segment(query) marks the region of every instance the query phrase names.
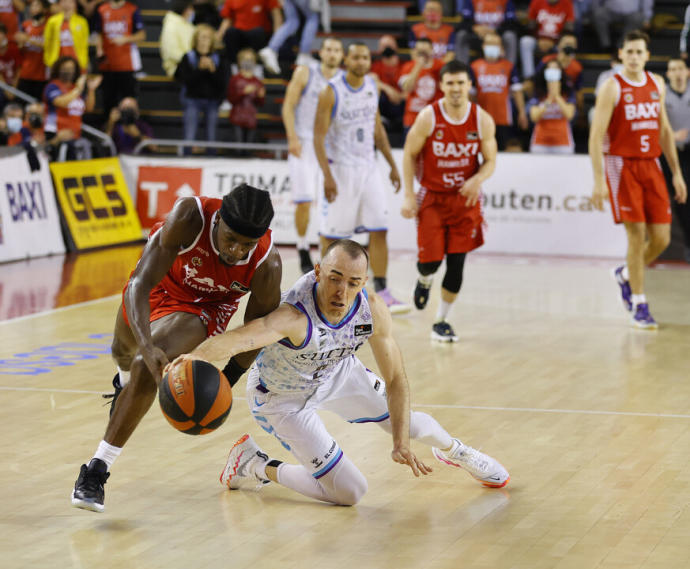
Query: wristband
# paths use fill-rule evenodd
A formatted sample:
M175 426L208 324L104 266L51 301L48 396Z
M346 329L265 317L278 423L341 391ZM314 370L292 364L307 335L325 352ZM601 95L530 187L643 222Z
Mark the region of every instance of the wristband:
M234 355L228 362L223 370L223 373L228 380L231 387L232 387L238 382L242 375L246 372L248 368L243 367L236 361Z

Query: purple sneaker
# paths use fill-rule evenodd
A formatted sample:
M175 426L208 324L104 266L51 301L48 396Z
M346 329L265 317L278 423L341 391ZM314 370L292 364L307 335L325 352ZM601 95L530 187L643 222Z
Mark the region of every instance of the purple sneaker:
M390 310L391 314L398 314L407 312L411 310L411 305L403 303L395 298L392 294L388 288L386 288L376 292L384 301Z
M612 276L616 281L620 288L620 296L625 308L628 312L632 312L633 308L632 301L632 294L629 281L625 279L622 273L623 271L624 265L615 268L612 272Z
M635 308L635 310L632 316L632 323L634 327L642 329L653 330L658 329L658 325L652 316L649 311L648 303L640 303Z

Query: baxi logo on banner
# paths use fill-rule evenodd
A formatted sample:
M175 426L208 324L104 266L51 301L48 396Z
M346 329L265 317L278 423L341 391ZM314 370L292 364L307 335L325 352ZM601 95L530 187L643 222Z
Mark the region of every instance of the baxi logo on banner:
M0 159L0 169L3 173L3 179L0 185L0 262L64 252L64 245L60 229L59 214L50 178L48 164L44 157L39 159L40 169L34 172L30 170L25 153L20 153L13 156Z
M143 229L147 231L156 223L163 220L177 199L181 197L196 196L201 195L202 168L190 168L155 166L145 166L141 165L138 171L136 202L138 215Z
M68 245L71 250L79 250L134 241L141 238L141 227L133 205L117 158L96 159L96 160L53 163L50 167L54 178L56 191L71 241Z

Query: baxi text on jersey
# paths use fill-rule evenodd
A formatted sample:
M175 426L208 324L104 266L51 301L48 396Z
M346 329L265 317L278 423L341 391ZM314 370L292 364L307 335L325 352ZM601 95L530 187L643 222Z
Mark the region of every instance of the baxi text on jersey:
M633 103L624 105L625 116L626 120L651 119L655 119L659 117L660 107L660 102L642 102L637 104Z
M480 147L478 142L465 143L467 144L460 143L437 141L432 141L432 151L435 156L444 158L451 157L456 158L476 156Z

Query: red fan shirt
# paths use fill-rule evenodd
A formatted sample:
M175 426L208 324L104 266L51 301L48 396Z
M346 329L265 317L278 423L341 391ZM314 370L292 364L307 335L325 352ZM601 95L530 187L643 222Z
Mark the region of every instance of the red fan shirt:
M43 48L42 44L45 26L45 21L37 25L31 20L25 20L22 25L24 33L28 35L30 39L36 41L40 40L40 46L33 43L26 43L22 49L23 60L20 72L20 78L33 81L46 81L48 77L48 71L44 63L43 56Z
M519 85L519 80L514 65L506 59L500 59L493 61L482 59L476 59L471 65L473 80L476 90L476 102L491 115L497 125L512 125L512 115L510 99L510 90L513 85Z
M532 0L529 6L528 15L529 19L537 22L536 36L540 38L548 38L554 40L559 39L564 27L567 22L574 22L575 18L574 10L572 0L559 0L554 4L549 3L548 0Z
M133 43L117 44L112 40L119 37L132 35L145 27L138 7L129 2L125 2L121 7L113 8L109 2L105 2L98 7L95 30L102 34L105 59L98 67L103 71L129 72L141 70L141 58L137 45Z
M405 104L405 110L403 118L403 123L405 127L410 127L413 123L418 113L427 105L439 99L442 95L440 88L440 78L439 73L444 64L441 60L434 60L431 67L422 69L418 77L414 88L407 96ZM415 61L408 61L402 66L400 81L401 85L406 76L410 73L415 64Z

